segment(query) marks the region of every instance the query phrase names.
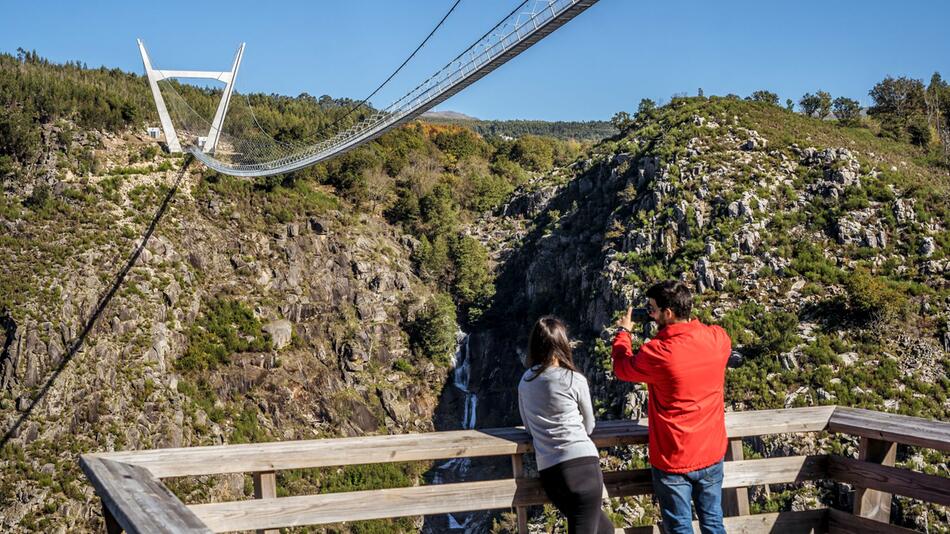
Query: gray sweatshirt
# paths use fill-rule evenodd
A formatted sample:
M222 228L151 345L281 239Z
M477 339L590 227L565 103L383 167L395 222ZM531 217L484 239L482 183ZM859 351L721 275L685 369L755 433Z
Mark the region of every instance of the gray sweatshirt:
M518 388L520 414L526 429L532 438L539 471L571 459L590 456L597 457L599 453L588 435L594 430L595 423L587 381L582 375L561 367L550 367L531 381L527 380L536 374L530 369L524 373Z

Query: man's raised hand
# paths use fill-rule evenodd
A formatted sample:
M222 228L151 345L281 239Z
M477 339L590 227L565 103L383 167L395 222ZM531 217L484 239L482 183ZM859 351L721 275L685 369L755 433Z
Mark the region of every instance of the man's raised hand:
M616 326L624 329L628 331L631 331L633 327L632 314L633 308L628 306L626 313L617 321Z

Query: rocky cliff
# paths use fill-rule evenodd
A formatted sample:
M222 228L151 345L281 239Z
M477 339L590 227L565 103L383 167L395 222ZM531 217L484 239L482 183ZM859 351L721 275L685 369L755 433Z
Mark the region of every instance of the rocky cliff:
M104 163L97 174L56 173L55 164L34 183L10 185L5 195L2 234L4 297L0 363L1 412L7 434L4 449L0 524L5 531L73 532L99 529L98 502L78 469L78 454L95 451L187 446L429 430L446 369L412 356L405 326L432 289L416 277L409 258L412 241L376 215L361 215L327 189L308 185L268 191L247 182L204 176L195 165L182 172L179 188L169 194L185 161L159 154L152 142L129 135L96 134L96 140L75 139L73 149L92 145ZM238 496L246 492L243 477L220 477L178 487L181 497Z
M494 402L483 407L478 419L488 426L517 424L515 391L528 330L536 317L550 312L567 319L575 338L575 356L590 380L601 418L646 417L646 390L641 386L616 382L610 373L609 344L616 313L628 305L644 305L642 294L650 284L670 277L687 281L697 294L696 316L727 328L735 344L727 376L727 410L841 404L947 420L950 359L950 263L947 256L948 175L946 168L929 163L907 145L885 141L865 130L809 119L770 105L715 98L678 100L638 121L625 136L597 145L587 158L537 178L519 189L502 208L472 225L469 231L488 247L498 267L496 304L472 334L480 396L489 393ZM809 501L848 503L849 488L814 485L752 492L756 509L799 508ZM749 454L807 454L820 448L854 451L855 443L844 438L784 438L749 441ZM898 520L910 526L946 524L946 511L899 498ZM900 462L947 475L947 456L923 449L902 448ZM625 524L653 521L649 500L632 499L613 505ZM608 464L643 465L644 449L614 451Z
M5 181L0 214L0 266L4 283L0 319L0 413L8 432L2 455L0 526L13 531L85 531L99 528L98 502L78 470L77 456L83 452L459 428L468 421L480 428L518 424L515 391L528 329L540 314L560 314L572 328L577 360L590 380L599 418L637 417L645 413L646 391L611 377L608 346L615 312L641 299L648 284L671 277L685 280L697 290L696 316L727 328L735 346L727 376L727 410L825 404L849 405L948 420L950 380L947 168L909 145L878 138L873 131L810 119L764 103L696 97L638 115L625 134L596 145L571 164L549 169L557 154L542 142L490 145L469 132L414 126L395 132L379 146L295 180L254 183L204 173L182 160L161 154L151 142L131 134L44 130L46 152L23 181ZM450 291L459 303L468 373L462 392L448 375L456 326L442 313L426 324L444 326L419 345L416 319L438 291ZM848 503L846 487L812 484L753 489L754 509L800 508L816 501ZM815 437L749 440L746 454L780 455L855 448L850 440ZM187 501L240 497L251 490L244 476L175 481L173 490ZM336 487L352 473L282 473L278 484L290 492L309 493ZM946 524L946 511L898 498L898 521L910 526ZM655 513L647 498L613 502L611 511L624 525L654 521ZM947 474L947 457L930 451L902 447L897 461L929 472ZM621 448L604 460L611 467L644 466L644 448ZM351 477L412 483L422 474L417 466ZM505 517L482 515L469 522L469 531L504 530ZM507 473L507 462L467 470L471 477ZM487 250L494 285L486 281L475 240ZM417 530L421 523L408 521L374 526L391 530ZM81 170L70 164L78 154L94 163ZM473 413L462 419L471 394L479 398ZM554 524L553 515L535 514L535 524ZM451 523L444 518L425 527L435 532ZM470 241L453 236L460 225Z

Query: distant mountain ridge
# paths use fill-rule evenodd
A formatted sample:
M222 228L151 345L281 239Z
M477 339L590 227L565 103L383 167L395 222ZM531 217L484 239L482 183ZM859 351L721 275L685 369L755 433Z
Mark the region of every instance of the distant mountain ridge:
M456 120L470 120L477 121L481 119L458 112L452 111L428 111L423 113L422 118L428 120L437 119Z
M441 111L422 114L421 119L431 123L460 125L471 129L482 136L499 136L516 138L527 135L534 135L550 137L566 140L571 139L582 141L598 141L618 134L617 128L607 121L552 121L516 119L512 120L483 120L452 111Z

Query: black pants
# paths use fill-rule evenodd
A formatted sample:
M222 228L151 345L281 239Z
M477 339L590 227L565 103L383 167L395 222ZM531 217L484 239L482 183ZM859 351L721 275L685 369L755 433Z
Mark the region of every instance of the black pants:
M603 477L597 457L583 457L569 460L540 471L540 479L547 495L558 509L567 517L569 534L612 534L615 530L610 520L602 508L602 499Z

